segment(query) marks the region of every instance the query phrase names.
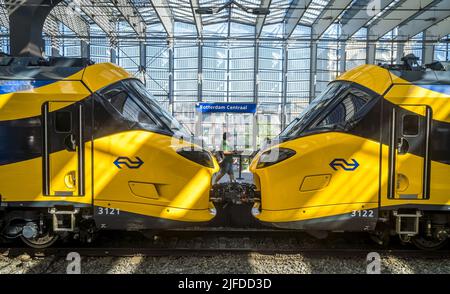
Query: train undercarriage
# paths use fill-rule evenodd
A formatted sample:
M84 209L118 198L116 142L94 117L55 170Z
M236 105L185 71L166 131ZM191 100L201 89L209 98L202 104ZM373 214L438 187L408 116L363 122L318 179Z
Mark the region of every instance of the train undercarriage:
M100 229L96 224L94 218L93 208L89 207L76 208L72 206L62 206L35 208L24 207L20 208L12 208L1 206L0 211L0 237L6 240L10 240L19 238L27 245L34 248L44 248L52 246L57 240L74 239L84 243L91 243ZM382 246L389 246L390 240L397 235L403 244L411 243L420 249L427 250L437 250L442 248L448 243L450 232L450 213L441 211L425 211L412 208L406 209L380 210L375 228L368 231L373 241ZM216 217L207 226L221 228L243 228L262 229L266 227L254 217L254 206L261 201L259 193L254 185L246 183L226 183L214 185L209 196L216 208ZM331 231L345 232L338 230L306 230L304 231L317 238L326 238ZM146 230L147 234L153 230Z

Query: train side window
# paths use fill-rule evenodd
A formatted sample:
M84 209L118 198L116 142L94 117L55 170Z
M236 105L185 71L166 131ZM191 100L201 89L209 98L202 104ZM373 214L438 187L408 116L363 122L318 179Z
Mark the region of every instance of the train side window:
M330 111L326 117L321 120L316 126L320 128L323 127L327 127L340 124L348 121L354 118L363 106L369 101L370 97L369 95L362 92L355 92L356 89L351 92L347 94L343 100Z
M142 109L132 98L127 90L121 87L117 87L105 93L104 96L111 104L121 115L124 119L132 123L139 123L145 126L155 127L157 125Z
M57 133L70 133L72 130L72 121L71 112L67 111L58 111L55 113L54 120L54 128Z
M419 116L417 115L412 115L408 114L403 116L403 123L402 134L405 136L417 136L419 133Z
M126 120L133 122L137 122L148 125L156 125L156 123L152 120L148 116L132 99L128 98L123 105L122 114Z
M128 94L123 88L119 87L120 88L115 88L109 91L104 94L105 97L111 104L115 109L121 113L122 113L123 106L125 102L128 97Z

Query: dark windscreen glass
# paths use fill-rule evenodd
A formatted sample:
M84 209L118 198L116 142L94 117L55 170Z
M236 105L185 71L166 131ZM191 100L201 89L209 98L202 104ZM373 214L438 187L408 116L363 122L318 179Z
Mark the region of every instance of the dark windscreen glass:
M142 101L144 103L148 106L153 115L154 115L164 122L163 123L175 133L177 133L182 136L187 136L187 139L193 135L182 125L168 112L159 105L155 100L153 96L145 87L142 83L136 80L129 80L125 82L135 91L135 92Z
M302 112L298 118L294 119L280 134L280 138L286 138L295 137L299 135L314 119L314 118L325 110L326 106L330 104L344 89L348 88L348 84L340 82L335 82L328 85L327 89L324 90L317 98L312 101L306 109Z

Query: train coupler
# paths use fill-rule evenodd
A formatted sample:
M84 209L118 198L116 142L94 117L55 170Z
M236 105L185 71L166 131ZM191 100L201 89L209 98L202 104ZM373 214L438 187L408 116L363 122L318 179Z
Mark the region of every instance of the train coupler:
M231 183L223 183L214 185L210 191L210 201L212 201L217 210L217 214L213 221L208 225L212 227L225 227L248 228L262 228L262 226L257 220L252 213L252 208L260 202L260 194L255 185L248 183L241 183L233 182Z
M229 183L225 183L215 184L210 191L210 200L216 203L228 203L239 204L259 202L260 200L260 193L256 189L256 185L248 183L231 182Z

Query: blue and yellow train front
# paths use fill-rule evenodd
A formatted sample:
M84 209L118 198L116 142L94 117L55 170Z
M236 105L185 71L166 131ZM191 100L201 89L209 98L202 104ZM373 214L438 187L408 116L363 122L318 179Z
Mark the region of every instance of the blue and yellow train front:
M205 150L191 138L191 134L154 100L142 83L117 66L105 63L80 67L56 68L46 66L33 68L36 81L21 80L19 73L15 82L2 82L2 93L0 97L0 209L7 223L19 211L24 220L9 231L19 233L28 216L28 222L39 224L39 219L43 214L51 227L51 217L58 219L68 215L73 216L64 230L74 232L80 223L93 220L98 228L134 230L171 228L203 224L215 217L215 209L209 199L212 177L220 168L211 153ZM51 73L53 79L41 80L43 75ZM68 73L55 79L56 73ZM53 230L61 229L54 222ZM29 211L33 217L24 215Z

